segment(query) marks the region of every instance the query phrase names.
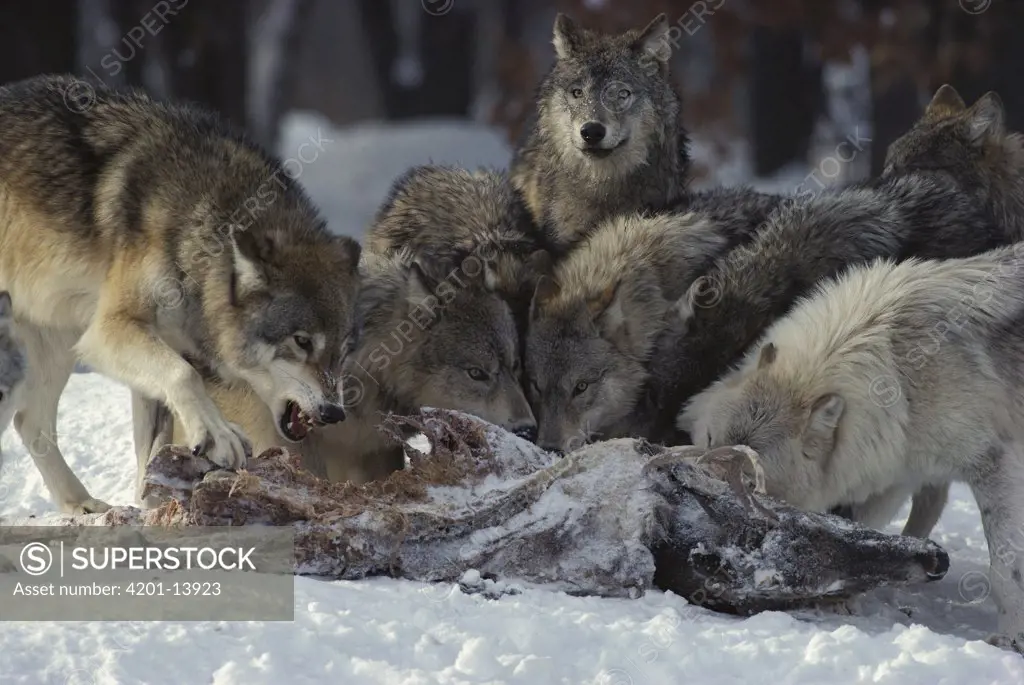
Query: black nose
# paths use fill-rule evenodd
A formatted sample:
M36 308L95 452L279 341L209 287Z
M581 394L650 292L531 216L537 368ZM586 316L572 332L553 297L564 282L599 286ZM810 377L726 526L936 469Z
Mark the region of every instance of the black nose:
M933 554L919 554L918 559L925 571L929 581L939 580L945 576L949 569L950 565L949 556L944 550L939 549Z
M601 142L604 138L606 134L606 129L604 125L598 122L586 122L580 129L581 136L586 143L591 144L595 144Z
M512 428L511 432L515 435L532 443L536 442L538 431L535 423L516 425Z
M341 405L329 404L325 404L320 407L319 411L321 419L323 423L332 424L343 421L346 417L345 411Z

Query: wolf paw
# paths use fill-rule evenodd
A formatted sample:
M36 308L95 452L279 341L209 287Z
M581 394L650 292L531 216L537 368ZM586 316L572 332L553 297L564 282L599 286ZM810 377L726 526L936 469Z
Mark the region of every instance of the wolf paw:
M226 469L238 469L243 467L251 455L252 447L250 442L237 425L222 420L218 420L201 429L199 435L194 437L191 443L193 447L193 455L206 457L219 466Z

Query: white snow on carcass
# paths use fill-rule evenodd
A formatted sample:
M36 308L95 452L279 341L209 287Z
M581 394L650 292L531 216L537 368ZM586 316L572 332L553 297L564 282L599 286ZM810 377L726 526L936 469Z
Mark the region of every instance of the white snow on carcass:
M4 622L0 597L0 684L34 685L183 684L323 683L408 685L480 683L631 685L717 685L724 683L947 685L1018 685L1024 682L1024 659L981 642L995 625L995 609L984 593L988 554L977 508L968 488L958 484L933 538L951 554L952 567L944 580L907 590L880 590L854 602L851 615L770 612L742 620L689 606L682 597L655 591L637 600L574 597L533 587L497 600L461 593L455 584L432 585L387 579L329 582L296 578L295 622L27 623ZM324 128L324 150L299 176L339 231L360 235L392 181L410 165L432 161L468 165L507 165L508 152L501 134L457 121L406 126L374 125L342 132ZM135 473L127 389L91 373L73 376L60 403L59 442L71 466L94 495L116 505L132 502ZM4 461L0 474L0 518L53 512L42 481L13 429L2 438ZM292 115L281 151L287 158L324 123L312 117ZM889 529L897 533L906 518L906 509Z

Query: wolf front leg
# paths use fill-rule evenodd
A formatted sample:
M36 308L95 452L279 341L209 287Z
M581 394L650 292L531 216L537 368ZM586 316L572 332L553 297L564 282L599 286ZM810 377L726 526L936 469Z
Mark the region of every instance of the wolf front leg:
M92 497L68 465L57 444L57 417L59 400L74 367L74 336L65 331L41 328L25 323L19 323L19 334L25 346L27 358L25 382L14 418L14 426L40 473L53 501L62 513L71 514L100 513L109 509L109 505Z
M193 449L223 468L238 468L244 465L251 452L251 445L240 429L226 420L207 393L201 376L186 360L153 332L150 312L131 293L134 284L108 275L108 281L101 293L94 316L76 346L83 361L98 371L126 384L146 397L166 403L179 419Z
M1002 646L1009 646L1024 653L1024 443L1008 443L1003 446L992 449L984 457L971 484L979 508L990 554L989 586L998 611L998 634L993 641Z
M950 483L926 484L913 495L911 511L901 535L923 538L928 538L941 517L947 503L950 489Z
M162 447L172 442L174 422L170 410L161 402L146 397L133 389L131 395L133 438L137 459L136 499L140 506L148 508L158 505L158 501L143 501L143 493L147 465L155 453Z

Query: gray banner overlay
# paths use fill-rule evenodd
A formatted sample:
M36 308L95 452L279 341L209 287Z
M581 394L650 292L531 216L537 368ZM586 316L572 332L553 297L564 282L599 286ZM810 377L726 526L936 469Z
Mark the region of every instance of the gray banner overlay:
M107 620L244 620L289 621L294 620L294 533L290 527L245 526L172 528L128 526L105 527L24 527L0 527L0 621Z

